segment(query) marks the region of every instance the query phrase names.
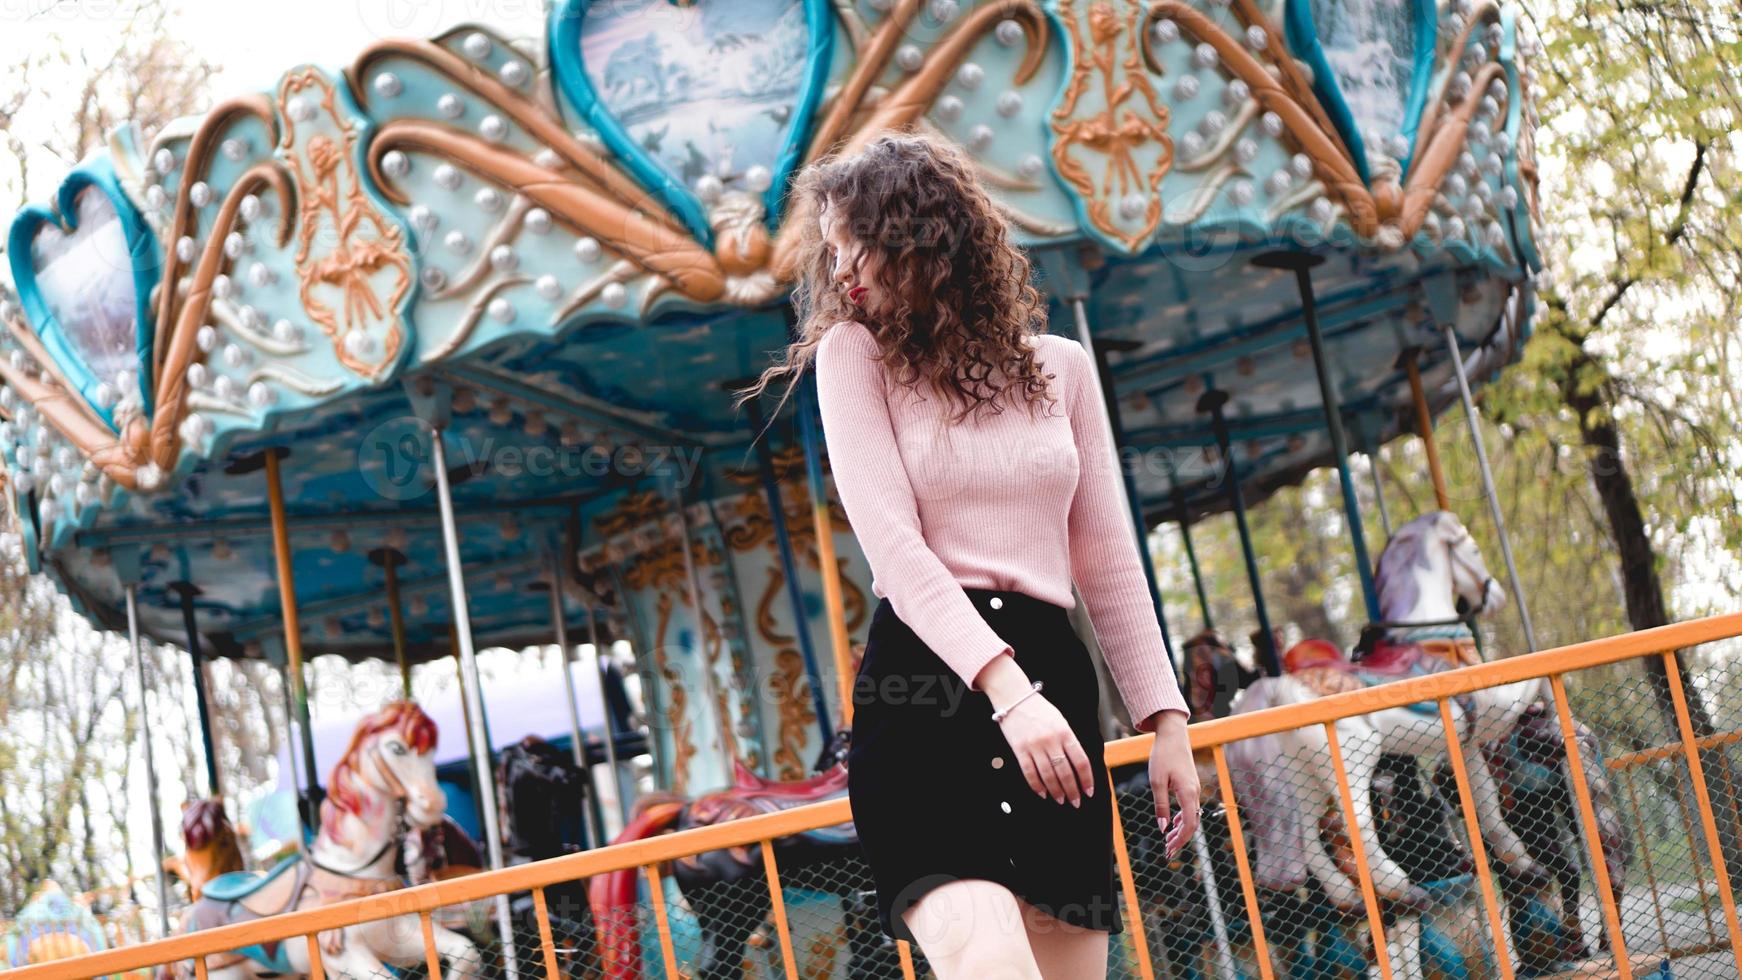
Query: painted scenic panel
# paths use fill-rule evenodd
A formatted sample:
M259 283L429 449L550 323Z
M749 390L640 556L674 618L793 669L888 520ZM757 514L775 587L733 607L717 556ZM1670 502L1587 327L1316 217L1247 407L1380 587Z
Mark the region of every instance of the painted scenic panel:
M809 33L802 0L745 0L680 7L658 0L648 3L597 2L588 9L581 33L586 76L597 95L647 155L689 188L703 175L715 175L728 187L743 187L745 174L756 165L773 170L793 116L805 72Z
M1312 0L1312 15L1326 59L1369 152L1387 147L1392 137L1403 131L1414 69L1415 0Z
M136 296L132 260L123 226L112 203L100 190L89 186L76 196L77 228L70 236L46 224L32 243L31 256L38 291L70 347L97 380L113 382L118 374L137 367Z

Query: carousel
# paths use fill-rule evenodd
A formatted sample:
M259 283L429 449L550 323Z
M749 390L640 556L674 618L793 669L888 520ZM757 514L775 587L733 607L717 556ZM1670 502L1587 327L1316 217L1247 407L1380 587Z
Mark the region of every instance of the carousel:
M153 135L125 125L11 225L7 248L17 300L0 311L0 452L8 517L29 561L96 627L187 649L197 682L209 658L265 659L284 671L298 750L287 762L306 801L296 848L343 867L370 854L319 850L359 791L357 752L404 753L397 798L421 829L440 825L428 715L410 703L356 706L307 688L309 658L376 659L410 667L451 656L463 682L459 732L469 751L484 868L502 868L520 837L502 775L562 761L543 751L511 759L491 737L476 652L558 643L565 661L562 703L572 767L587 784L600 762L633 836L674 824L678 810L637 801L623 761L646 754L659 799L730 797L709 820L846 795L837 753L852 721L843 695L872 606L869 569L832 491L810 379L779 415L733 399L789 341L795 229L783 205L796 169L895 129L933 133L962 146L1038 269L1057 331L1093 352L1121 454L1133 535L1231 510L1243 531L1265 674L1283 672L1245 523L1246 509L1319 467L1336 467L1368 620L1384 623L1376 543L1365 541L1350 458L1408 434L1432 440L1433 421L1513 361L1528 338L1540 265L1528 58L1515 7L1487 2L913 0L610 4L553 0L544 37L519 40L467 25L433 38L381 40L346 64L289 66L272 88L238 93ZM566 669L579 643L630 649L644 717L625 711L606 662ZM344 761L316 772L320 722L360 725ZM590 843L607 838L591 784ZM259 955L281 973L308 967ZM223 788L213 763L203 793Z

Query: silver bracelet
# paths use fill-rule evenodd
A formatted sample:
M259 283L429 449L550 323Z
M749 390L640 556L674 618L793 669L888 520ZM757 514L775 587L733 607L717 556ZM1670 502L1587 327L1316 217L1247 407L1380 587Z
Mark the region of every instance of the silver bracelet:
M1041 691L1043 686L1043 681L1037 680L1032 683L1029 691L1016 699L1004 708L995 710L990 717L996 723L1000 722L1013 710L1024 701Z

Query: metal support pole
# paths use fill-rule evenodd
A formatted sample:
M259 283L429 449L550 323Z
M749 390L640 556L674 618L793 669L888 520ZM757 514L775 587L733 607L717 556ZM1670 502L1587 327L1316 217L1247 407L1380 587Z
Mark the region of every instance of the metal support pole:
M1204 631L1214 630L1213 618L1201 570L1189 526L1189 517L1183 492L1176 485L1171 492L1175 513L1175 518L1186 554L1200 608Z
M1434 438L1432 415L1426 399L1418 359L1420 352L1416 347L1403 352L1401 359L1410 383L1418 433L1423 442L1438 509L1449 512L1451 508L1448 490Z
M611 773L613 790L625 825L629 822L631 814L630 802L624 794L617 753L615 720L607 688L608 676L605 667L605 652L599 640L596 612L589 597L586 610L589 639L594 651L595 668L599 681L600 702L605 728L604 744L606 757Z
M593 784L580 717L577 693L571 668L572 647L568 641L563 596L564 577L560 554L554 549L550 553L549 564L551 608L555 637L559 650L559 661L565 687L574 762L586 778L590 796L596 804L596 789ZM602 844L606 838L604 825L600 821L594 828L593 841Z
M263 455L266 476L287 661L286 669L291 683L290 693L303 751L305 770L305 785L308 795L308 826L310 830L319 831L321 786L317 772L306 682L304 674L293 565L279 464L280 450L268 448Z
M725 779L731 781L734 777L736 754L730 706L721 695L719 679L708 657L706 627L706 616L698 574L691 549L691 530L684 493L674 480L671 486L675 500L675 508L679 522L680 548L683 558L690 601L695 611L696 647L695 653L702 677L704 694L711 710L717 712Z
M560 556L553 550L550 554L549 564L551 611L556 642L559 647L564 682L567 695L566 702L570 725L574 760L577 766L586 767L587 761L578 705L578 698L570 668L571 651L566 632L566 621L562 593L563 575Z
M824 611L828 621L843 726L851 726L854 712L851 687L856 673L845 618L843 584L835 547L833 518L822 470L824 444L821 431L813 371L798 389L799 404L795 413L799 423L799 434L806 465L806 477L823 594ZM819 684L815 697L821 697Z
M197 713L203 748L207 795L214 798L220 797L222 793L203 652L197 629L194 599L201 591L191 583L183 581L170 584L168 588L179 595L188 652L192 667Z
M793 619L793 627L808 682L823 744L833 741L834 733L804 601L802 587L787 525L782 489L775 473L771 451L765 441L758 439L756 445L759 474L769 511ZM761 407L756 398L747 402L752 431L761 431L763 427ZM813 435L814 421L810 419L811 406L808 399L800 398L796 410L801 419L813 423L801 427ZM815 456L809 437L803 439L808 471ZM836 650L837 671L841 671L846 645Z
M1211 389L1200 398L1197 410L1210 413L1213 433L1223 461L1222 479L1227 483L1227 492L1235 517L1262 641L1256 650L1269 676L1281 676L1280 652L1275 647L1274 635L1264 600L1260 575L1233 454L1232 444L1225 417L1225 406L1229 398L1227 392Z
M163 865L165 853L164 826L160 806L159 786L154 758L153 737L146 697L148 688L138 624L136 586L130 581L125 587L125 596L130 646L139 694L140 733L147 781L158 908L162 937L170 936L167 878Z
M1485 496L1493 519L1529 652L1535 652L1538 648L1533 625L1510 544L1505 521L1488 459L1480 426L1480 417L1469 385L1456 334L1451 324L1446 324L1442 328L1448 352L1452 362L1475 451Z
M492 871L504 867L497 798L491 762L491 749L482 722L484 711L479 675L473 643L459 542L441 428L431 426L431 460L435 473L445 558L453 610L453 627L462 673L462 699L476 723L469 726L469 735L475 759L475 770L488 857ZM518 966L507 895L496 896L495 903L499 929L505 954L504 963L508 980L518 980Z
M1134 476L1118 456L1123 437L1120 413L1108 369L1094 342L1083 296L1078 296L1071 299L1078 341L1089 353L1097 368L1096 383L1108 416L1108 438L1114 454L1113 462L1122 476L1120 485L1127 512L1131 515L1137 546L1166 653L1176 672L1183 676L1185 667L1175 653L1167 623L1140 499Z
M1293 271L1302 307L1302 315L1313 357L1322 404L1338 476L1357 569L1369 623L1380 621L1381 615L1358 502L1348 462L1349 451L1343 424L1340 398L1325 349L1310 269L1324 262L1323 257L1309 252L1270 252L1254 259L1253 264L1260 267Z
M406 561L405 557L395 549L383 548L371 551L370 560L383 567L393 645L401 677L402 693L406 700L412 700L411 672L406 642L406 634L397 573L397 567Z
M1358 413L1352 417L1352 423L1360 450L1368 461L1375 499L1383 533L1388 540L1392 533L1392 526L1384 493L1377 455L1365 426Z

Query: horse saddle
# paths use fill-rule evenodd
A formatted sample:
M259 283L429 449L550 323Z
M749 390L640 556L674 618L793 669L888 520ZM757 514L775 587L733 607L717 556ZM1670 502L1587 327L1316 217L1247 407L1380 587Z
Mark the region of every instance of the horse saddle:
M1300 683L1319 696L1361 689L1389 682L1423 676L1482 662L1472 638L1428 638L1403 642L1382 642L1359 661L1350 661L1328 644L1318 640L1310 650L1302 650L1304 643L1289 651L1287 661L1289 673ZM1406 706L1412 713L1437 714L1437 705L1432 702L1422 702ZM1323 648L1329 648L1333 654L1326 654Z
M292 855L285 858L273 867L263 872L253 871L238 871L226 873L210 880L202 890L203 896L219 902L232 902L241 901L255 894L300 860L300 856Z
M196 931L275 915L291 910L305 888L313 869L300 855L291 855L263 873L243 871L224 874L207 883L200 898L189 910L189 930ZM227 962L208 962L211 969L231 965L242 958L253 959L271 973L288 974L295 972L280 941L273 940L241 947L230 953L238 958Z

